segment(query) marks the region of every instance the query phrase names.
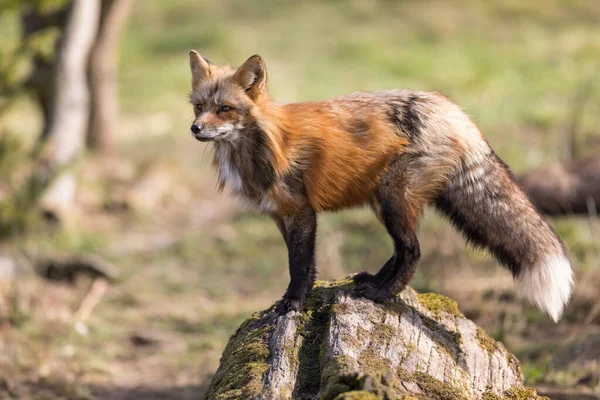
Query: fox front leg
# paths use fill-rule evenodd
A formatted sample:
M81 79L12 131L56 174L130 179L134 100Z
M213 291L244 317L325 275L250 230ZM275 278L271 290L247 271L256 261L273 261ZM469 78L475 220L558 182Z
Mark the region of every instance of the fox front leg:
M295 214L274 218L280 231L287 245L288 251L290 282L287 290L282 299L277 306L276 313L282 315L292 310L299 311L302 309L304 300L312 289L316 274L315 259L316 213L312 208L307 206Z

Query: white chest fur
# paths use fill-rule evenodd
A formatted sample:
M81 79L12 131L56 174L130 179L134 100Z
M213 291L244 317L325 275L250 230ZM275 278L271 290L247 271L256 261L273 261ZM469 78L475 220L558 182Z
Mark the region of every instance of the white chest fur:
M222 145L215 148L215 156L219 170L219 177L220 183L230 188L234 193L239 194L243 193L243 183L239 171L232 158L232 147Z
M245 203L258 208L261 212L270 213L276 211L276 206L266 193L259 198L248 198L244 193L244 185L238 168L234 162L232 156L233 149L228 146L220 145L215 150L215 157L219 170L219 183L227 187L241 200Z

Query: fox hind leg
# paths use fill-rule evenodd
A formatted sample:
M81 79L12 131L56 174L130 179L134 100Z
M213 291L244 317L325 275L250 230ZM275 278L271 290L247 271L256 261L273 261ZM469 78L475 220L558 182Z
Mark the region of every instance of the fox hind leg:
M394 260L394 256L387 261L384 265L376 274L372 274L368 272L364 271L357 274L352 277L353 281L358 285L365 283L370 283L374 285L380 284L385 281L389 274L392 267Z
M389 273L393 259L393 257L387 261L385 265L381 268L377 274L372 274L366 271L364 271L354 275L352 278L354 283L358 285L364 283L372 283L376 285L382 282L389 274ZM377 196L373 196L370 202L370 205L374 213L380 222L385 225L381 215L381 208L379 200Z
M423 201L418 197L418 190L414 190L418 181L418 173L414 174L415 166L410 158L400 158L391 163L389 171L382 177L377 189L378 213L380 218L394 242L394 254L374 276L366 273L356 275L357 286L355 290L357 294L375 301L381 301L392 297L401 292L410 281L416 269L417 264L420 258L420 248L416 233L417 224L421 214Z

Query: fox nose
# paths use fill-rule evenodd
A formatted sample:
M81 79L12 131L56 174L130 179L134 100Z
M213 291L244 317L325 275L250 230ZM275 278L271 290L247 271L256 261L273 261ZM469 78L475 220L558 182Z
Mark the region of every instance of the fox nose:
M201 132L201 128L200 126L196 124L192 124L191 127L191 129L192 133L197 134Z

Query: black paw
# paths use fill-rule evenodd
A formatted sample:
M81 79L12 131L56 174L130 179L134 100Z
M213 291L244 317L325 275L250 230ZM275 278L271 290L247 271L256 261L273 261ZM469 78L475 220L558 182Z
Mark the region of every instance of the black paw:
M298 299L291 299L283 298L278 304L275 310L275 313L280 316L284 315L291 311L301 311L303 307L303 301Z
M374 279L374 275L368 272L364 271L359 273L352 276L352 281L353 279L354 283L358 285L363 283L372 282Z
M391 297L389 290L383 289L376 286L369 282L363 282L355 287L354 291L353 291L356 296L366 298L376 302L381 302L387 300Z

